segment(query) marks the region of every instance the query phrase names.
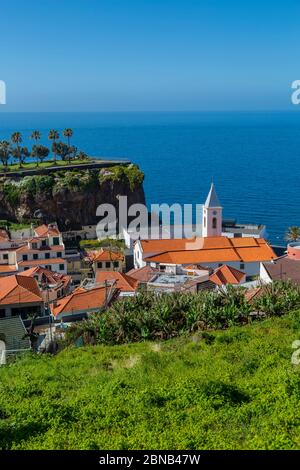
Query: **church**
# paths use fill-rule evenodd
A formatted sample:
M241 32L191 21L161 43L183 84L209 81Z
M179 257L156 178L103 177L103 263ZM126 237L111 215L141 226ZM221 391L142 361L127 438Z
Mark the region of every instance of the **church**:
M134 245L134 268L141 268L148 265L161 271L172 274L182 274L187 266L196 266L213 270L225 265L243 272L248 280L260 274L260 263L275 260L276 256L271 247L262 235L265 230L264 226L228 224L224 223L222 216L222 208L213 182L203 208L202 219L202 236L191 239L149 239L137 240Z

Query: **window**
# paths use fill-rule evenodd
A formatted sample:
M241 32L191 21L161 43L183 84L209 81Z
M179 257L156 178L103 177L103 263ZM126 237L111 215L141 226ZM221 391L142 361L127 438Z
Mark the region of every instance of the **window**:
M64 264L59 264L59 269L60 271L64 271L65 267Z
M102 269L102 262L98 262L97 264L97 268L100 269Z
M212 228L215 229L217 228L217 218L215 217L213 217L212 222Z
M37 249L37 243L32 243L32 249Z
M38 260L38 254L33 254L33 258L34 260Z
M105 264L106 268L110 268L111 267L111 263L110 262L106 262Z
M62 257L62 252L57 252L57 257L60 258Z
M51 270L52 266L51 265L47 265L44 267L48 270Z
M204 229L206 226L206 217L204 217Z
M244 263L240 263L240 269L243 270L245 269L245 264Z
M59 244L59 237L54 237L53 240L53 245L58 246Z
M45 253L45 259L50 259L50 253Z
M4 260L8 260L8 254L3 254L3 258Z
M22 257L23 261L27 261L28 259L28 255L23 255Z
M113 262L113 266L116 268L120 267L119 266L119 262L118 261L114 261L116 262Z
M1 309L0 312L0 318L5 318L5 309Z
M48 246L47 245L46 240L42 240L42 244L41 242L42 247Z

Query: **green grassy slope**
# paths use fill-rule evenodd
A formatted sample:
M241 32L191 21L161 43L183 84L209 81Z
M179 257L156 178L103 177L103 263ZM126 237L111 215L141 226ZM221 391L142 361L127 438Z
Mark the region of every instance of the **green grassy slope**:
M265 449L300 449L300 366L291 365L292 342L300 337L300 312L243 327L235 327L223 332L216 332L204 340L198 336L176 339L160 343L139 343L126 346L99 346L65 350L53 358L44 356L26 357L9 366L0 369L0 448L39 449Z

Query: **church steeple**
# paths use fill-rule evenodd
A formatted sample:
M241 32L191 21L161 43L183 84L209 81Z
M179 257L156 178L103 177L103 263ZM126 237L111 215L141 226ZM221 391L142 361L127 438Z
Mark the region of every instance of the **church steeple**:
M205 203L203 209L202 233L204 237L213 237L222 235L222 207L216 192L214 184L212 184Z
M205 203L205 207L221 207L215 188L214 184L212 181L210 190Z

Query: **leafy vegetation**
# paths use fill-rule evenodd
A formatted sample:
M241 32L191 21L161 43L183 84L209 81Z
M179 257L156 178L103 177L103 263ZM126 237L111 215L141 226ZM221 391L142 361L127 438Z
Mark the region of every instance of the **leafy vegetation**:
M232 327L225 331L199 333L162 342L147 342L116 346L103 345L67 348L54 357L28 355L5 367L0 368L0 448L5 449L234 449L300 449L300 367L291 364L292 344L300 335L300 314L298 310L283 317L272 318L241 327Z
M138 166L133 164L128 165L118 165L111 168L103 173L100 172L100 183L106 181L123 182L124 184L128 184L132 192L143 183L144 179L144 173L140 170Z
M300 308L300 287L289 282L277 282L264 288L263 292L252 304L246 301L245 288L236 288L229 286L226 291L217 292L204 290L197 294L191 293L180 293L159 295L148 292L140 292L139 296L123 298L116 302L102 315L95 314L90 316L88 320L72 325L67 332L67 340L71 343L82 336L87 342L92 338L96 342L106 344L119 344L147 340L166 339L200 330L224 329L234 325L240 325L252 322L253 318L264 316L279 316L295 308Z
M108 247L115 247L122 250L125 249L125 244L123 240L118 240L110 238L105 238L107 239L99 240L95 239L94 241L93 239L87 240L81 240L80 243L80 248L83 249L94 249Z

